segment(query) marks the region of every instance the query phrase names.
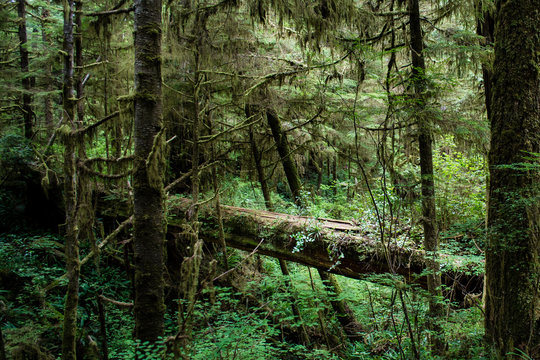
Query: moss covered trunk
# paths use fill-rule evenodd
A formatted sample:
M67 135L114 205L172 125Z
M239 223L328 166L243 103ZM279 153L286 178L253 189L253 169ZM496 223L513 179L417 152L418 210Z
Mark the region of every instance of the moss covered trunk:
M164 307L164 240L166 223L164 217L163 186L162 182L164 165L163 156L164 139L162 113L161 82L161 0L137 0L135 4L134 29L135 37L135 102L134 137L135 141L134 154L134 231L133 235L135 275L135 328L136 338L142 341L154 342L163 335Z
M79 230L77 218L77 195L78 179L76 165L76 142L74 137L69 134L74 127L75 106L73 84L73 27L74 5L72 0L64 0L64 7L63 47L64 55L63 105L64 161L63 167L64 175L64 196L66 216L65 229L65 248L66 266L68 282L64 310L62 348L62 360L76 360L76 353L77 313L80 269L79 254Z
M491 106L491 133L489 201L488 216L488 245L486 251L486 267L487 283L485 323L487 339L492 345L498 358L504 358L507 352L520 349L534 358L540 357L540 330L539 326L540 306L539 294L540 272L540 215L539 211L540 197L539 191L540 181L540 38L538 31L540 24L540 0L506 0L496 2L495 29L495 58L493 68L493 94Z
M402 281L419 284L427 289L427 278L418 274L425 274L425 262L426 254L424 250L407 247L400 247L394 244L389 246L387 250L394 262L391 269L384 255L385 251L376 234L370 234L347 221L324 219L316 219L305 217L222 205L221 210L227 246L249 251L256 249L258 253L318 268L336 274L363 280L363 274L390 273L403 276ZM448 295L461 302L466 294L479 292L482 288L482 276L473 275L478 264L467 261L467 257L441 256L440 260L446 270L443 274L444 283L453 293ZM220 244L219 233L217 229L217 218L214 206L202 206L201 213L205 225L201 229L201 236L206 240ZM184 217L191 205L191 199L176 198L177 205L169 210L170 218L168 228L170 232L183 232ZM302 246L296 242L294 235L303 234L307 231L313 232L314 223L317 228L316 235Z

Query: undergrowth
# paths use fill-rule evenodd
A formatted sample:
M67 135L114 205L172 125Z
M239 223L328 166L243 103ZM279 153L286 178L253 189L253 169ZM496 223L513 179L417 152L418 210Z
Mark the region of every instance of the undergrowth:
M200 287L193 315L193 332L181 350L186 359L410 359L415 348L422 359L486 359L483 342L483 313L478 301L466 309L441 298L446 311L440 322L448 348L443 358L431 354L428 344L429 333L426 322L427 304L425 291L386 275L370 275L361 280L338 277L344 292L337 298L326 291L316 271L296 264L289 264L290 278L282 275L276 260L264 257L257 261L244 261L257 256L233 250L229 255L229 263L244 280L239 282L225 276L217 285ZM47 291L47 286L64 274L63 241L57 234L29 232L0 234L0 309L1 323L8 359L14 359L25 351L34 352L39 359L53 359L59 357L65 281ZM98 259L85 265L82 270L80 290L78 347L82 358L93 359L106 348L110 359L153 358L173 358L167 339L177 334L178 296L175 284L169 284L167 291L166 333L162 347L150 348L133 340L133 313L131 307L100 300L100 296L129 304L133 297L131 269L125 266L126 255L130 257L129 242L121 242L117 247L107 247ZM331 182L326 178L319 190L309 183L302 195L305 206L300 208L293 205L284 193L271 192L275 210L311 217L310 229L298 234L296 243L305 243L317 234L318 218L347 218L362 228L363 233L377 239L384 238L399 246L419 246L421 235L417 201L402 197L399 190L377 178L369 190L351 181ZM440 199L441 252L448 258L457 255L470 259L472 273L482 273L484 239L483 206L482 166L451 148L450 153L440 153L434 159L440 175L437 185L443 195ZM263 209L265 204L257 183L237 178L228 178L222 188L222 204ZM347 341L331 306L332 300L346 300L362 327L357 338ZM301 328L305 329L311 342L303 344L298 335ZM92 249L84 242L81 246L81 257ZM300 311L299 317L292 312L291 303L295 303ZM220 259L220 255L208 250L206 256Z

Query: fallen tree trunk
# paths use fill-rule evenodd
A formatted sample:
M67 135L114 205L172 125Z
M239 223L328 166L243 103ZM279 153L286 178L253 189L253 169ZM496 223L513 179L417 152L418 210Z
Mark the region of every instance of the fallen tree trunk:
M417 284L427 289L426 270L425 262L428 256L425 251L410 247L406 248L391 244L385 246L372 235L348 221L312 218L222 205L221 209L227 246L248 251L256 249L261 254L302 264L347 277L366 280L366 274L391 274L399 277L388 277L389 283L402 282ZM467 261L466 257L441 255L439 259L442 271L443 284L447 286L446 297L452 300L462 301L467 295L480 292L482 288L483 275L474 273L475 265L478 269L478 262ZM202 207L200 220L202 224L200 235L207 241L220 243L215 211L213 207ZM178 198L174 200L175 206L169 210L169 232L179 231L191 202L186 199Z

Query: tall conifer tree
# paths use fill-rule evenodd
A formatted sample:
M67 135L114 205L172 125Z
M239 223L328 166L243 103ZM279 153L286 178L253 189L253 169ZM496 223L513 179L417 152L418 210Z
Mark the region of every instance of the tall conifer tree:
M492 344L498 358L504 358L508 352L514 352L519 349L535 358L540 355L540 182L540 38L537 31L540 26L540 0L501 0L496 2L495 31L495 58L493 68L493 94L491 106L491 147L489 159L490 171L488 220L488 245L486 251L486 269L487 283L485 324L488 341Z
M161 72L161 0L137 0L135 4L135 19L134 23L135 37L135 104L134 135L135 141L134 156L134 251L135 273L135 329L137 340L154 342L163 335L164 303L164 245L165 227L163 193L163 178L164 160L163 156L164 136L162 113Z

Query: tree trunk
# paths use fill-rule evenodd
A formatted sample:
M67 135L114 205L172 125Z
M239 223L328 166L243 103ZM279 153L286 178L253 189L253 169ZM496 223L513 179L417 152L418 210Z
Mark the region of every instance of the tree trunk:
M488 242L486 250L486 302L485 325L487 338L498 358L506 358L507 353L519 349L534 358L540 356L540 200L540 92L540 39L538 35L540 24L540 5L538 0L509 0L496 2L495 29L495 58L493 68L493 94L491 106L491 147L489 159L490 169L488 220Z
M52 136L54 130L53 117L52 96L50 93L44 96L44 116L46 131L48 137ZM47 35L46 27L46 23L49 21L50 13L49 9L46 7L50 5L47 1L47 6L43 7L41 24L42 28L42 39L43 43L47 45L51 45L49 39ZM46 64L46 77L44 86L47 91L52 91L51 81L52 77L52 68L51 64Z
M164 246L166 223L164 215L163 189L164 149L164 134L162 114L161 75L161 0L136 0L135 4L134 23L135 47L135 74L134 163L133 185L134 189L134 230L133 234L135 277L135 334L137 339L154 343L163 335L165 306L164 301Z
M276 113L267 109L266 114L274 138L289 185L295 203L299 208L304 206L301 195L302 186L295 162L294 163L287 139L286 134L282 132L280 121ZM343 309L350 309L344 300L334 300L331 304L340 322L343 326L343 329L348 336L353 337L357 337L357 331L360 327L357 322L352 311L344 312ZM330 273L321 275L321 271L319 268L319 273L322 279L324 278L328 280L326 287L328 289L334 287L334 293L339 295L340 289L336 278ZM333 161L337 162L337 155Z
M412 64L412 79L415 93L414 100L415 104L414 109L418 124L418 134L421 180L422 204L422 219L424 234L424 248L429 254L426 259L429 272L427 276L428 287L431 297L429 304L430 329L436 332L432 342L433 349L439 353L444 351L445 345L440 335L440 327L436 323L438 317L442 316L444 308L438 298L441 294L441 280L438 261L438 240L434 181L432 147L432 133L431 128L432 124L425 109L426 67L423 52L423 35L420 21L419 0L408 0L410 27L410 36Z
M338 185L337 168L338 157L337 153L335 153L332 160L332 178L333 192L334 196L337 196Z
M101 348L101 360L108 360L108 355L107 334L106 317L105 310L102 298L97 294L96 298L98 306L98 317L100 326Z
M387 250L394 261L391 269L384 255L385 248L375 234L369 234L361 228L343 220L319 219L317 235L312 238L312 242L307 243L295 250L297 245L293 235L305 232L312 222L313 218L222 205L221 210L223 223L227 231L225 235L228 246L248 251L256 249L259 254L265 255L313 267L344 276L357 279L363 279L363 274L386 273L403 276L400 281L417 284L427 289L427 280L425 275L427 254L424 250L390 245ZM440 256L440 261L446 269L455 269L444 273L444 283L452 293L452 299L462 301L467 293L478 293L482 288L482 275L469 275L478 271L466 258ZM201 210L204 217L206 226L202 228L200 236L209 241L220 244L219 234L217 230L217 217L214 206L203 206ZM191 205L191 200L180 198L176 207L169 209L170 216L169 231L175 233L183 231L184 217Z
M252 127L250 127L249 132L250 144L259 182L265 203L266 209L270 211L274 211L267 180L265 176L264 169L262 165L262 155L259 150L255 141Z
M84 102L82 101L84 94L84 88L82 72L83 72L83 59L82 36L82 20L83 2L79 0L75 2L75 21L74 45L75 51L75 64L77 68L76 77L75 87L77 100L77 118L80 127L84 124Z
M7 360L5 348L1 326L0 327L0 360Z
M282 131L281 124L277 114L272 110L267 110L266 112L267 120L272 132L282 164L292 195L294 203L300 207L302 206L301 193L302 186L295 162L294 161L286 136Z
M273 205L271 201L270 194L267 183L266 178L262 164L262 155L258 148L255 141L252 127L250 126L249 131L249 135L251 148L259 181L265 202L266 209L269 211L274 211ZM287 262L281 259L278 259L279 265L285 280L286 285L292 292L292 287ZM302 323L299 329L299 335L302 343L306 346L310 343L310 339L304 324ZM292 295L291 296L290 300L292 312L296 319L301 322L302 320L300 311ZM246 108L246 113L247 117L253 116L247 105ZM222 215L220 211L218 215Z
M73 0L64 0L64 41L63 45L64 57L63 111L63 126L68 134L64 134L64 191L66 215L65 232L65 251L68 283L64 311L62 350L62 360L76 360L76 339L78 298L80 269L79 256L79 232L77 210L78 205L77 194L78 180L76 164L76 150L77 146L75 138L68 133L74 128L75 105L73 87L73 28L74 6Z
M32 98L30 93L31 87L31 79L29 76L29 55L27 39L26 14L26 0L18 0L17 8L18 12L19 22L18 28L20 59L22 78L22 85L23 89L22 98L23 100L22 107L24 123L24 134L27 139L33 138L33 123L32 121L33 115L31 104Z
M476 4L477 28L477 34L484 37L484 46L489 47L493 45L494 39L494 19L493 14L490 10L488 4L484 4L484 0ZM488 121L491 121L491 112L492 90L492 70L490 64L483 63L482 66L484 88L486 109Z
M322 166L323 168L322 156L316 154L315 151L310 151L310 156L311 162L315 171L317 175L317 182L315 190L318 195L320 195L320 191L322 183L323 177L323 171Z
M318 268L319 275L327 291L330 295L330 302L336 314L338 321L349 338L359 338L362 330L361 326L356 320L353 312L348 305L343 299L339 300L342 290L334 275Z

